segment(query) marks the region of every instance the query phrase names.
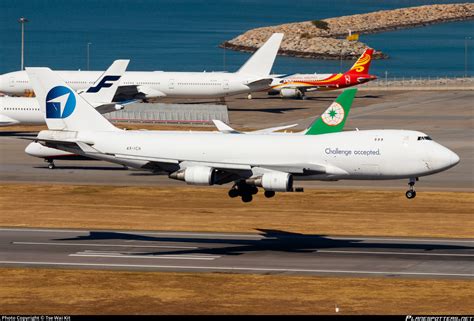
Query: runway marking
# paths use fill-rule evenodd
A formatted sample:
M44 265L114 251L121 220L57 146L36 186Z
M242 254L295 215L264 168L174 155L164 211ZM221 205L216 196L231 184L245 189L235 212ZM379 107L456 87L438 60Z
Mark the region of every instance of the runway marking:
M12 242L12 244L23 245L43 245L66 246L90 246L95 247L99 246L108 247L121 247L152 248L161 248L182 249L198 249L198 247L176 246L154 245L137 245L133 244L127 245L109 244L91 243L67 243L45 242Z
M452 273L420 272L383 271L359 271L337 270L296 269L264 268L234 267L207 266L182 266L160 265L121 264L93 263L82 263L60 262L41 262L19 261L0 261L0 264L15 264L38 265L45 265L56 266L60 265L67 266L79 266L102 267L113 267L136 268L155 268L170 269L193 270L211 270L234 271L244 271L267 272L290 272L313 273L325 273L348 274L367 274L382 275L386 274L391 275L407 275L430 276L446 276L469 277L474 277L474 274Z
M404 238L380 238L370 237L366 238L354 237L328 237L328 238L336 240L357 240L378 241L398 241L407 242L411 241L420 242L433 242L454 243L473 243L474 245L474 240L467 240L463 239L459 240L449 239L426 239L408 238L402 239Z
M413 255L436 256L442 256L465 257L474 257L474 254L460 254L440 253L424 253L416 252L418 253L410 252L401 252L379 251L381 252L375 251L355 251L335 250L316 250L316 253L328 253L359 254L392 255Z
M202 256L180 255L161 255L163 256L157 255L125 255L110 253L77 253L75 254L69 254L69 256L74 257L91 257L114 258L119 258L148 259L162 259L185 260L215 260L216 258L220 258L220 256Z

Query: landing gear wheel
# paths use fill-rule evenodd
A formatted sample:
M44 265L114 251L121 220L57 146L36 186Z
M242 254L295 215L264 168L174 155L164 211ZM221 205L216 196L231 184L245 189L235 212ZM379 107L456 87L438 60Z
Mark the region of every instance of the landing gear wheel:
M254 197L250 194L243 194L242 197L242 201L245 203L251 202L253 198Z
M406 192L406 196L408 199L412 199L416 197L416 191L409 190Z
M250 190L251 194L254 195L258 193L258 188L256 186L252 186Z
M275 192L273 191L266 191L265 190L264 195L266 198L271 198L275 196Z
M48 168L50 169L54 169L56 168L53 160L46 160L48 163Z
M239 196L239 191L237 189L233 188L229 190L228 193L229 197L234 198L238 196Z
M415 198L416 196L416 192L414 188L414 186L418 178L410 178L409 181L408 186L409 184L409 189L406 193L406 197L409 199Z

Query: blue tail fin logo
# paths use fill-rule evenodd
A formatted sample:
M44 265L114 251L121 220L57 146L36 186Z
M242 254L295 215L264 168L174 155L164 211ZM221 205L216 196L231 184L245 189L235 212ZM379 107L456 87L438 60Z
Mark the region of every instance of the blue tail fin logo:
M72 114L76 106L76 99L74 93L69 88L62 86L56 86L49 91L46 97L46 118L57 118L62 119L66 118Z
M120 80L121 76L107 75L109 76L105 76L95 87L91 87L86 91L89 93L95 93L99 92L102 88L108 88L112 86L114 81Z

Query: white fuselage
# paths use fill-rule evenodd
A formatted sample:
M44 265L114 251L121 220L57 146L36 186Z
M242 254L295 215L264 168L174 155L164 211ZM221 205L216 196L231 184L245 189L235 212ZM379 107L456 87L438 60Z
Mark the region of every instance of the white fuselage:
M23 97L0 97L0 126L6 126L18 124L33 125L45 125L44 113L40 109L39 104L37 100L33 98Z
M206 133L138 131L96 132L78 131L75 139L88 142L98 153L93 154L93 158L101 159L138 168L144 166L148 160L178 160L190 163L223 164L230 168L237 168L242 165L249 165L253 168L269 168L294 174L296 179L330 180L339 179L394 179L424 176L442 171L453 166L459 162L459 157L450 150L431 140L418 140L427 135L415 131L393 130L367 130L335 133L312 136L296 135L219 135ZM301 175L295 169L325 168L325 173ZM43 131L38 137L49 134Z
M120 83L119 92L128 86L135 86L140 93L147 97L170 97L193 98L217 98L260 90L269 88L269 84L263 85L248 85L252 82L261 79L259 77L237 73L219 72L166 72L160 71L146 72L130 71L124 73ZM25 71L15 71L0 76L0 92L9 95L22 95L32 92L32 88L27 75ZM103 71L57 71L58 75L75 91L80 91L89 88L101 75Z

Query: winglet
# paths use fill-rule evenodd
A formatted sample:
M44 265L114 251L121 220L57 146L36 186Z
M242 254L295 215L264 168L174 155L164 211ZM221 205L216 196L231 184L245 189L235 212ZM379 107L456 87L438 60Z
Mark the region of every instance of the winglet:
M326 110L323 114L312 123L304 133L306 135L317 135L329 133L339 132L343 130L344 126L349 114L357 89L353 88L354 89L348 89L341 93L333 103Z
M237 73L246 75L262 77L267 77L270 73L284 35L283 33L274 33L244 64L237 72Z
M212 120L214 124L218 130L219 132L226 133L239 133L241 132L237 131L223 122L219 120L214 120L214 119Z

